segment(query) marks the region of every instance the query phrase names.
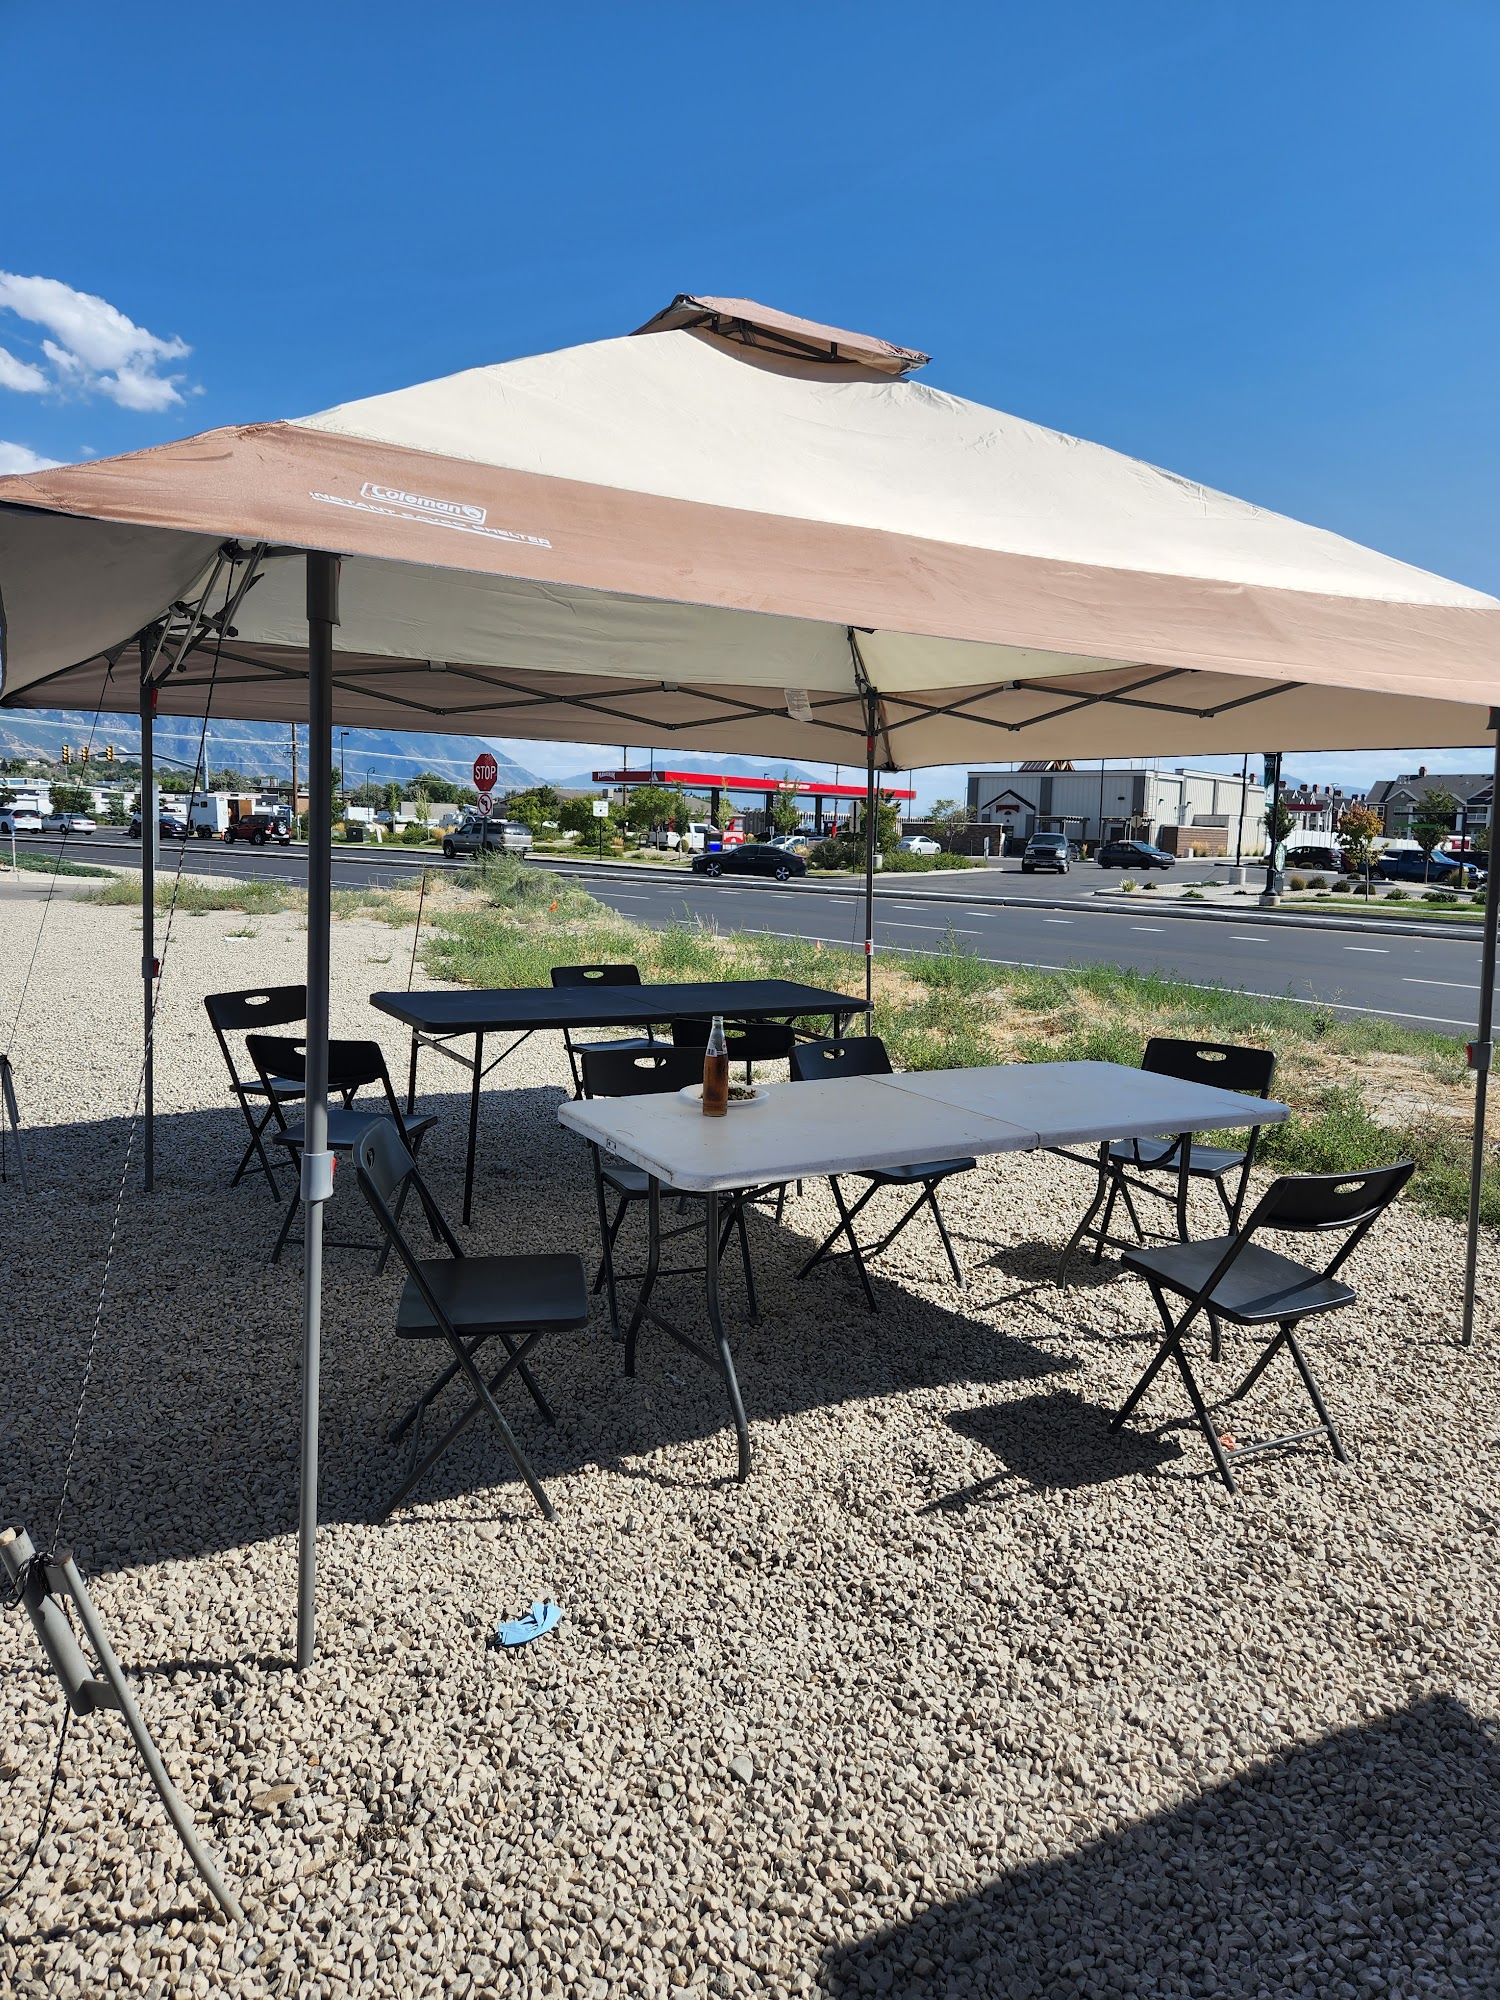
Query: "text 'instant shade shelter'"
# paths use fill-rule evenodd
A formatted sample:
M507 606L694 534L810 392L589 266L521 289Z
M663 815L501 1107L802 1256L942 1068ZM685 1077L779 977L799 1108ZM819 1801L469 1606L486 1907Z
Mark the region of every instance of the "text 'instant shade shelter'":
M289 422L237 426L112 460L0 480L1 704L141 710L147 763L152 712L309 721L313 827L327 826L333 725L587 741L626 737L705 750L869 763L893 771L955 761L1475 744L1500 698L1500 604L1493 598L1102 448L914 381L924 355L736 300L683 297L633 335L480 369ZM310 846L307 1253L299 1657L311 1652L320 1222L329 1176L325 1148L329 852L324 839ZM1481 1065L1465 1320L1470 1323L1496 924L1490 902L1481 997Z

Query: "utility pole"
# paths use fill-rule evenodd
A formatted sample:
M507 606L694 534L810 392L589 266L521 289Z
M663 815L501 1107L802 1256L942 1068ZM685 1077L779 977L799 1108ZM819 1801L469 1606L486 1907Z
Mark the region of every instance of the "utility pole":
M1242 848L1243 830L1248 794L1248 752L1242 756L1242 786L1240 811L1237 824L1236 850L1235 863L1237 868L1242 866Z

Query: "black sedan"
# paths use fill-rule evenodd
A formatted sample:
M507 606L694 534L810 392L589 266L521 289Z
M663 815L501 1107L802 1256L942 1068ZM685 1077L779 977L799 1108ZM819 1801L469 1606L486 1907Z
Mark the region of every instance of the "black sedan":
M185 824L178 816L164 812L159 815L158 826L159 839L172 839L187 840L188 830ZM138 810L132 815L129 827L129 838L141 838L141 816Z
M1100 868L1117 867L1144 870L1154 868L1169 869L1174 865L1175 857L1163 850L1143 841L1132 839L1121 839L1105 843L1099 848L1096 858Z
M692 871L715 877L727 874L768 876L780 881L807 875L807 864L800 855L768 843L747 843L742 845L696 855L692 863Z

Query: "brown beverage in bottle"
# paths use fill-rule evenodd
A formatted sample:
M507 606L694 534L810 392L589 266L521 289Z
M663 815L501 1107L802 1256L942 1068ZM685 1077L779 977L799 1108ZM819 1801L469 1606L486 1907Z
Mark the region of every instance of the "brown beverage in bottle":
M729 1062L722 1016L714 1016L705 1052L702 1094L702 1108L705 1116L724 1116L728 1111Z

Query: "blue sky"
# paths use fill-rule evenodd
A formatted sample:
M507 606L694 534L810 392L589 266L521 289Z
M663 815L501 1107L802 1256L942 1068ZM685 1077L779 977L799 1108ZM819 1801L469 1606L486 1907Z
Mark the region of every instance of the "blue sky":
M4 23L6 198L0 216L0 271L55 285L0 290L0 464L122 451L220 423L288 416L468 366L629 330L680 289L743 294L928 349L939 385L1133 453L1476 585L1500 591L1496 376L1499 11L1486 0L1393 4L1102 4L708 8L402 9L325 3L314 7L31 10ZM1413 763L1402 754L1299 760L1298 771L1355 784ZM1432 767L1474 768L1473 752L1426 756ZM573 745L554 768L589 762Z

